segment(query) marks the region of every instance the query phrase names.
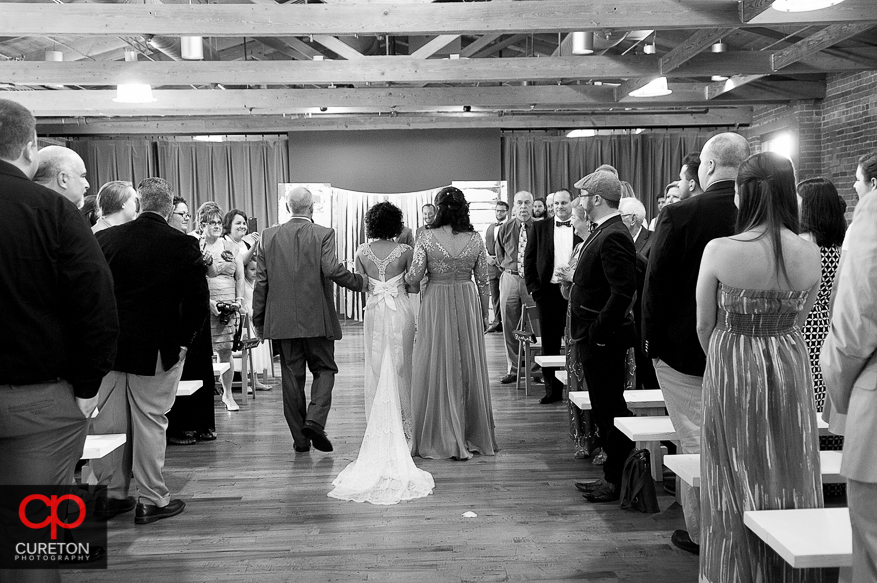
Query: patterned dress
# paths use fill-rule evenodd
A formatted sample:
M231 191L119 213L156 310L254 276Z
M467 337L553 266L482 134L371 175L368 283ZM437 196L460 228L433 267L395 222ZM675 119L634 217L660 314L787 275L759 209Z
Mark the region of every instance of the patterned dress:
M709 343L703 389L703 412L701 470L701 523L700 579L702 583L821 582L821 572L813 569L794 569L743 525L744 511L753 510L823 507L815 405L806 344L795 323L807 297L807 291L759 290L740 289L719 284L717 324Z
M217 274L215 277L208 277L208 283L211 300L218 302L235 302L236 286L235 276L236 264L233 258L235 250L231 246L228 241L222 239L223 248L225 252L219 254L212 252L213 264ZM231 350L233 338L238 324L238 313L232 314L227 322L222 322L221 318L210 312L211 333L214 351L225 350Z
M413 263L406 277L408 283L417 284L427 273L429 277L429 285L423 296L419 314L413 361L412 402L415 453L425 458L444 459L448 458L469 459L475 452L485 455L494 455L496 447L484 338L481 298L489 295L485 246L479 234L474 232L458 256L451 255L439 242L433 230L427 228L417 240Z

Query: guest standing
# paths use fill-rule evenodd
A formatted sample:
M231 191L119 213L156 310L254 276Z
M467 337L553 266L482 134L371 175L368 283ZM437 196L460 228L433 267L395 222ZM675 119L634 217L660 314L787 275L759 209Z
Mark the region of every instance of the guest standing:
M503 384L515 383L519 374L529 374L529 371L518 371L518 339L514 336L514 332L521 318L523 306L534 307L535 303L527 290L523 274L525 251L532 222L533 195L525 191L519 191L514 196L513 218L497 230L495 247L496 261L501 271L499 286L500 298L507 363L507 374L499 380Z
M139 201L139 196L129 181L112 181L104 184L100 189L97 196L97 204L100 210L100 216L92 228L92 232L96 233L105 229L132 221L136 218L140 210Z
M239 411L239 406L233 398L232 385L234 370L232 355L232 343L235 332L239 324L240 310L244 297L244 269L237 246L231 241L222 237L223 231L222 214L220 208L208 207L198 219L202 226L201 248L202 252L209 253L212 259L211 264L217 275L208 278L210 294L210 318L213 349L219 356L219 361L228 364L229 368L220 377L222 388L222 401L228 411Z
M413 359L412 402L414 425L414 454L426 458L468 460L476 453L494 455L496 448L484 337L488 316L488 301L486 252L482 240L470 223L468 205L461 190L447 186L436 195L437 214L432 225L417 242L412 265L405 279L408 284L417 284L427 273L431 281L421 305Z
M700 429L702 421L702 387L706 358L698 340L696 325L696 284L703 250L711 239L733 235L735 229L736 209L734 202L734 183L739 165L749 156L749 145L745 137L732 133L721 133L708 140L701 151L700 183L706 186L706 192L676 204L667 201L660 215L649 260L643 294L642 311L643 353L653 360L655 372L684 454L699 454L701 445ZM680 494L687 530L676 530L670 541L677 547L695 554L699 552L699 491L682 482Z
M580 485L588 502L604 502L619 500L623 466L634 444L614 426L614 418L630 416L624 397L627 350L633 346L636 335L632 310L636 287L636 254L632 238L622 222L618 208L622 193L621 185L616 175L608 171L598 170L577 182L575 187L580 189L588 218L596 226L583 245L570 292L571 318L571 341L577 347L592 407L592 416L599 432L603 448L607 455L603 468L604 477L592 483Z
M15 102L0 98L0 224L5 239L0 247L0 302L4 327L0 344L0 485L72 485L74 468L83 451L89 418L95 409L101 377L109 371L115 358L118 321L112 276L97 242L74 204L54 192L31 181L38 164L36 122L29 110ZM0 581L60 581L56 570L0 570ZM3 528L19 518L2 516ZM47 544L49 529L44 529Z
M39 151L39 166L33 177L34 181L56 192L71 201L77 208L81 206L84 197L90 186L86 177L87 171L84 162L78 153L68 148L50 144Z
M697 335L707 359L703 383L703 412L701 470L701 527L700 580L704 583L822 581L818 570L794 569L744 524L744 511L822 507L818 433L807 349L799 329L816 299L820 283L820 258L817 246L797 236L798 222L793 168L790 160L771 152L753 155L740 166L736 182L738 206L735 236L714 239L704 248L697 285ZM709 190L691 201L708 198Z
M236 209L232 209L225 214L223 218L223 229L224 237L233 243L237 253L241 255L241 262L244 267L255 257L255 244L259 242L260 235L258 232L248 233L248 217L243 211ZM252 242L246 240L248 235Z
M504 223L508 215L509 205L504 201L497 201L494 210L496 220L488 226L485 236L485 243L487 255L489 285L494 319L488 327L487 333L502 332L502 318L499 281L501 273L496 260L495 250L496 232Z
M877 459L874 445L877 440L877 327L877 152L859 158L854 187L859 197L851 224L845 240L845 258L840 268L830 330L823 347L820 361L833 408L847 416L841 474L847 478L847 494L852 527L853 555L852 575L854 583L869 583L877 580Z
M560 286L561 280L556 271L568 265L574 246L582 240L574 231L570 217L571 213L571 198L567 191L558 191L554 198L554 218L534 223L532 230L532 236L527 245L524 257L524 272L527 289L535 301L539 315L543 352L547 356L559 355L564 332L567 308L567 300L562 296ZM546 404L563 401L563 384L555 378L554 369L549 367L543 369L546 393L539 403Z
M99 413L92 423L93 433L128 433L128 440L122 448L91 462L98 483L108 487L107 518L133 508L135 497L128 497L132 475L137 479L140 501L137 505L135 524L146 524L181 513L186 504L172 497L162 474L166 448L167 411L172 408L186 355L206 320L208 295L205 267L196 241L170 226L167 221L173 210L173 198L166 180L148 177L139 184L142 213L135 221L100 232L96 235L113 275L121 329L113 370L103 378L99 393Z
M360 275L351 273L338 262L334 230L314 224L312 219L314 206L312 193L304 187L296 187L287 194L287 207L292 216L287 223L265 230L257 250L257 273L253 299L253 321L258 337L276 340L280 348L284 415L292 435L295 451L303 453L309 451L311 443L320 451L333 451L333 446L324 431L331 405L335 375L338 371L334 356L334 342L341 339L342 333L334 306L332 282L354 291L363 291L363 279ZM309 404L305 403L305 363L314 376Z

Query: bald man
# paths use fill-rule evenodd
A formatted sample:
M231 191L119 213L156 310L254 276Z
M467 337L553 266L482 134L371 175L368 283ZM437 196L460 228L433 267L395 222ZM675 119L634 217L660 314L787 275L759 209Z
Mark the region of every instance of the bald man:
M700 155L699 182L705 189L702 195L690 197L675 204L666 204L660 214L649 258L642 303L643 352L653 360L655 371L670 417L679 437L683 454L699 454L702 407L702 385L706 362L696 331L696 307L695 290L704 248L712 239L734 235L736 218L735 183L739 165L751 154L748 142L742 135L728 132L716 135L705 144ZM687 530L676 530L670 540L677 547L695 554L699 553L700 525L699 490L683 484L680 491Z
M38 170L34 176L34 181L62 195L79 208L85 195L89 188L89 184L86 177L87 172L82 158L74 151L68 148L52 145L41 149L38 156L39 162Z
M313 224L313 196L307 188L297 187L287 195L287 207L292 216L288 223L264 230L257 253L257 273L253 296L253 322L259 337L275 340L279 344L281 355L281 372L284 414L293 438L295 452L308 452L311 444L320 451L332 451L333 447L324 430L330 408L335 375L338 371L334 356L334 342L341 339L342 333L334 305L332 282L354 291L362 291L364 278L349 271L338 261L334 229ZM306 364L313 376L309 405L306 400L304 390Z

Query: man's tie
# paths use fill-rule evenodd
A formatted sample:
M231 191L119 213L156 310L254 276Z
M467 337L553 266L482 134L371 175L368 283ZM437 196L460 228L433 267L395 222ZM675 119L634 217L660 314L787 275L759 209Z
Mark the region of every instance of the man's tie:
M526 223L521 223L519 235L518 249L517 262L519 274L523 277L524 271L524 256L527 243L527 238Z
M568 221L556 221L556 226L559 227L571 227L571 220L566 220Z

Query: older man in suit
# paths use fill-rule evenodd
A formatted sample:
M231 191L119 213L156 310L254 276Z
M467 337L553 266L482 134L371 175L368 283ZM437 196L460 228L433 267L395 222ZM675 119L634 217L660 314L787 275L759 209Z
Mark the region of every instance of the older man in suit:
M847 414L841 473L848 479L848 500L853 536L853 583L877 582L877 468L877 192L868 192L858 202L845 242L847 249L838 277L830 330L822 349L820 363L832 404L839 413ZM870 177L870 190L877 190L877 177ZM871 159L872 165L877 166L877 153ZM858 190L862 180L863 175L856 184Z
M209 297L205 267L197 241L169 225L167 220L173 211L173 195L166 181L160 178L147 178L140 183L141 215L134 221L101 231L96 236L112 272L120 324L118 350L111 372L104 377L99 390L98 416L92 422L92 433L128 433L128 439L124 447L90 464L99 483L108 486L107 507L95 511L107 518L133 509L135 500L128 497L133 469L139 487L140 503L136 505L135 524L145 524L180 514L186 505L182 500L172 499L162 474L166 448L167 412L174 402L186 355L207 318Z
M342 333L334 306L332 282L354 291L363 291L363 277L349 271L338 261L334 229L313 224L313 197L309 190L299 186L288 193L287 200L288 209L292 216L287 223L264 230L257 255L257 273L253 299L253 321L258 337L276 340L280 347L284 414L292 435L295 451L302 453L309 451L311 442L320 451L333 451L333 446L324 432L330 408L335 375L338 371L334 356L334 342L341 339ZM310 404L306 403L304 388L306 363L313 375Z
M733 133L721 133L708 140L701 151L700 184L707 186L704 193L674 204L667 201L659 217L649 258L642 303L643 352L653 360L657 378L684 454L699 454L702 417L702 388L706 359L696 333L696 302L695 291L703 252L709 240L734 235L736 214L734 185L739 165L749 156L749 144L743 136ZM699 490L682 483L680 492L687 529L674 531L670 541L677 547L695 554L699 553L700 517Z
M548 355L559 355L566 321L567 302L561 294L558 270L568 266L574 246L582 240L574 233L570 218L572 209L570 192L561 189L554 194L554 217L533 224L531 237L526 247L524 258L524 277L526 285L536 304L540 320L543 354ZM543 368L546 394L539 402L545 404L561 401L563 397L563 384L556 379L552 368Z
M616 175L606 170L598 170L576 183L575 187L581 189L585 211L595 228L584 244L574 274L570 297L571 314L570 335L578 350L592 406L592 415L602 440L603 448L607 455L603 478L591 483L576 484L590 503L619 500L623 466L634 444L614 426L614 418L630 416L624 397L625 357L636 336L632 311L636 288L636 253L632 239L620 216L618 205L621 198L621 184Z

